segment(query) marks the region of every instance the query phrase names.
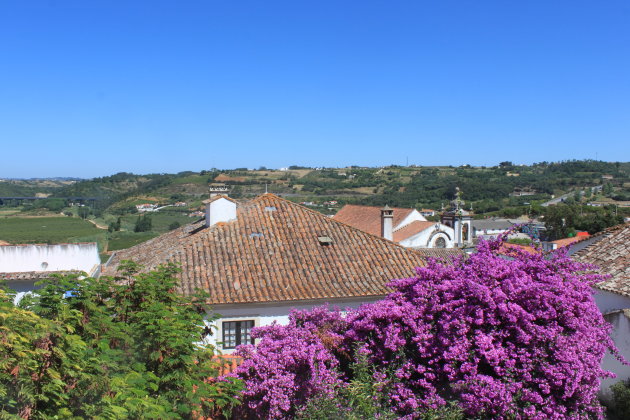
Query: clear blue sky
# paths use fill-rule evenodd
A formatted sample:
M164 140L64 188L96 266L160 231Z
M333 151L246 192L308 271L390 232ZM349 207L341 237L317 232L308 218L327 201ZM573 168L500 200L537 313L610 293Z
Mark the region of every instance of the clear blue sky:
M174 1L21 0L0 2L0 177L99 176L122 171L141 173L242 167L323 166L406 164L491 165L506 160L522 163L590 158L612 161L630 161L630 1L614 1L445 1L301 1L240 1L184 0Z

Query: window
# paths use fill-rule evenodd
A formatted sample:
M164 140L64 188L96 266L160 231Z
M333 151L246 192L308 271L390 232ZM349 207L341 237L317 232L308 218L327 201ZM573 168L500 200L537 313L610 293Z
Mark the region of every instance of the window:
M226 321L222 323L223 339L223 349L233 349L242 344L254 344L254 340L251 336L251 330L254 326L254 320L246 320L244 321Z
M444 238L440 237L436 239L435 243L435 247L438 248L446 248L446 241Z

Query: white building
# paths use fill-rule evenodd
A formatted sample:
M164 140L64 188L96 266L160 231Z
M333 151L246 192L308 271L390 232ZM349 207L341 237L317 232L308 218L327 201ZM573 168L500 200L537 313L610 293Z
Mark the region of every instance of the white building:
M218 343L225 353L230 353L237 345L252 342L250 331L252 327L267 325L273 322L287 323L291 308L305 309L327 303L341 308L357 306L380 299L390 291L386 285L391 279L410 277L415 274L415 267L424 265L425 258L423 254L346 225L317 212L270 194L265 194L250 201L238 202L224 196L218 196L206 201L206 219L166 233L154 239L114 254L103 274L115 274L120 260L131 259L141 264L148 270L167 262L181 263L182 271L179 275L181 294L192 294L197 289L202 289L209 293L209 300L215 311L223 316L217 324L217 334L207 340L214 344Z
M613 325L612 337L620 353L626 360L630 362L630 224L625 224L608 229L602 233L583 240L572 247L578 251L572 256L576 260L598 266L601 273L611 276L596 286L595 300L605 319ZM603 397L609 400L611 393L609 387L618 381L630 379L630 366L622 364L612 354L607 354L603 362L603 368L617 374L616 378L603 380L600 388Z
M97 243L73 243L71 244L63 244L47 245L43 244L27 245L0 245L0 279L7 282L8 287L18 292L17 300L25 293L36 289L35 283L43 279L48 278L53 274L60 274L72 272L84 272L89 276L95 276L99 274L100 262Z
M453 228L438 222L429 222L417 209L403 208L396 208L353 205L345 205L333 218L365 232L394 241L405 247L416 248L453 248L455 236Z

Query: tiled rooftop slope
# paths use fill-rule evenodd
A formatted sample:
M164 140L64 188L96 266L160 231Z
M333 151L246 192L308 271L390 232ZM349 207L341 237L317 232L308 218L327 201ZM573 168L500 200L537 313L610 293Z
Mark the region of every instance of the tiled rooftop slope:
M180 275L180 291L188 295L198 288L204 289L210 293L210 303L269 302L385 295L389 291L385 284L391 279L409 277L415 274L414 268L424 265L424 255L334 220L314 211L271 194L265 194L253 200L239 204L237 208L237 220L208 227L201 221L180 228L116 254L103 274L113 275L120 260L131 259L143 265L148 270L166 262L180 263L183 271ZM322 244L320 237L332 238L331 244Z

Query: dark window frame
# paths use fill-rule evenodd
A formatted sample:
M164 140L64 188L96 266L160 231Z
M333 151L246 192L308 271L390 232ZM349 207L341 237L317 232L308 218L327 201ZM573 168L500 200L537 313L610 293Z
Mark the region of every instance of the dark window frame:
M222 341L224 349L235 349L238 345L247 344L254 344L254 338L251 337L251 330L255 325L255 320L236 320L234 321L222 321ZM233 332L234 338L232 341L229 337L226 340L226 333ZM243 341L247 341L247 336L249 336L249 343Z

